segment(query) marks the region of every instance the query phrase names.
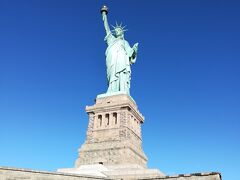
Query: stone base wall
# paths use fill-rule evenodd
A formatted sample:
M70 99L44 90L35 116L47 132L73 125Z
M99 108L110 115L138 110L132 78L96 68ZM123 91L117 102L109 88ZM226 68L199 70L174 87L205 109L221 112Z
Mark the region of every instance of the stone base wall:
M107 180L138 180L144 179L147 180L198 180L221 180L221 174L216 172L206 173L183 174L179 175L172 176L158 177L150 176L148 177L144 176L143 178L139 177L129 176L121 177L115 178L117 177L108 178L92 176L62 173L50 172L42 171L38 171L26 169L20 169L14 168L0 167L0 180L52 180L100 180L98 179Z
M222 180L221 174L217 172L212 172L208 173L200 173L184 174L174 175L170 176L160 177L154 177L142 178L138 178L138 180L149 180L147 179L156 180Z
M101 179L110 180L110 178L97 177L85 175L70 174L64 173L49 172L43 171L38 171L26 169L10 168L4 167L0 167L0 180L97 180Z
M146 168L146 165L147 159L145 155L141 149L136 148L136 146L129 141L106 141L108 142L90 143L86 143L81 146L79 153L79 157L75 164L77 168L81 165L98 164L112 165L123 164L137 164L141 166Z

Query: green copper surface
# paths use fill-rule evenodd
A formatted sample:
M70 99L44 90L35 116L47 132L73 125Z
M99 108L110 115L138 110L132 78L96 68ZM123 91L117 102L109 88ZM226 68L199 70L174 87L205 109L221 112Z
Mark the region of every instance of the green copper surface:
M131 65L135 63L136 61L137 54L138 48L138 43L135 43L133 47L130 47L129 43L124 39L124 29L125 28L120 25L116 24L112 32L110 29L107 18L108 10L107 6L103 6L101 10L102 18L103 20L106 33L105 40L108 46L105 53L106 57L107 76L108 84L108 88L106 93L98 96L107 96L118 93L122 93L130 95L131 68Z

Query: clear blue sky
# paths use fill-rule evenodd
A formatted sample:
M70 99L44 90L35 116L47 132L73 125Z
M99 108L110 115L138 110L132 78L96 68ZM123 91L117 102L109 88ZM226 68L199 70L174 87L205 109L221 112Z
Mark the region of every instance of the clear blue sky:
M115 20L127 25L128 30L124 36L131 45L139 41L139 55L136 63L132 68L132 84L131 93L145 117L145 122L143 126L143 148L149 159L148 166L152 168L158 168L167 174L218 171L222 173L224 179L233 180L240 179L240 52L240 1L218 0L193 0L104 1L52 0L0 0L0 7L0 158L0 165L54 171L59 168L72 167L77 157L77 150L84 141L88 122L87 116L84 109L86 105L92 105L96 96L106 91L107 85L105 67L105 54L106 45L103 41L105 34L99 9L105 2L109 7L109 22L115 25Z

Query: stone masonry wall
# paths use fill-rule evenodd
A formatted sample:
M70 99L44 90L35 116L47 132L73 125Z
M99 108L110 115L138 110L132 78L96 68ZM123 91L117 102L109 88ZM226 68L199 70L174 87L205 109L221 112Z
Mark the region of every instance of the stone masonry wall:
M4 167L0 167L0 180L97 180L101 179L110 180L109 178L98 177L83 175L70 174L60 173L53 172L39 171L24 169L10 168Z
M101 180L99 179L106 180L136 180L187 180L221 180L221 174L217 172L205 173L184 174L177 175L173 176L157 177L150 177L152 176L142 178L138 178L131 176L127 176L119 178L110 178L98 177L83 175L70 174L62 173L50 172L42 171L38 171L26 169L11 168L5 167L0 167L0 180Z
M154 180L222 180L221 174L218 172L211 172L207 173L199 173L185 174L181 174L169 176L161 177L156 177L142 178L138 178L138 180L151 180L149 179Z

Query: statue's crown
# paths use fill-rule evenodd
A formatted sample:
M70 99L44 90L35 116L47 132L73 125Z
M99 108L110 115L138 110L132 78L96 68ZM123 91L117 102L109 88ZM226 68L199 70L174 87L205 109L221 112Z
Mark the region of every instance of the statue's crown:
M119 25L116 21L116 25L115 26L111 25L114 29L114 30L119 28L120 29L124 32L128 30L124 28L127 26L125 25L126 26L122 26L122 21Z

